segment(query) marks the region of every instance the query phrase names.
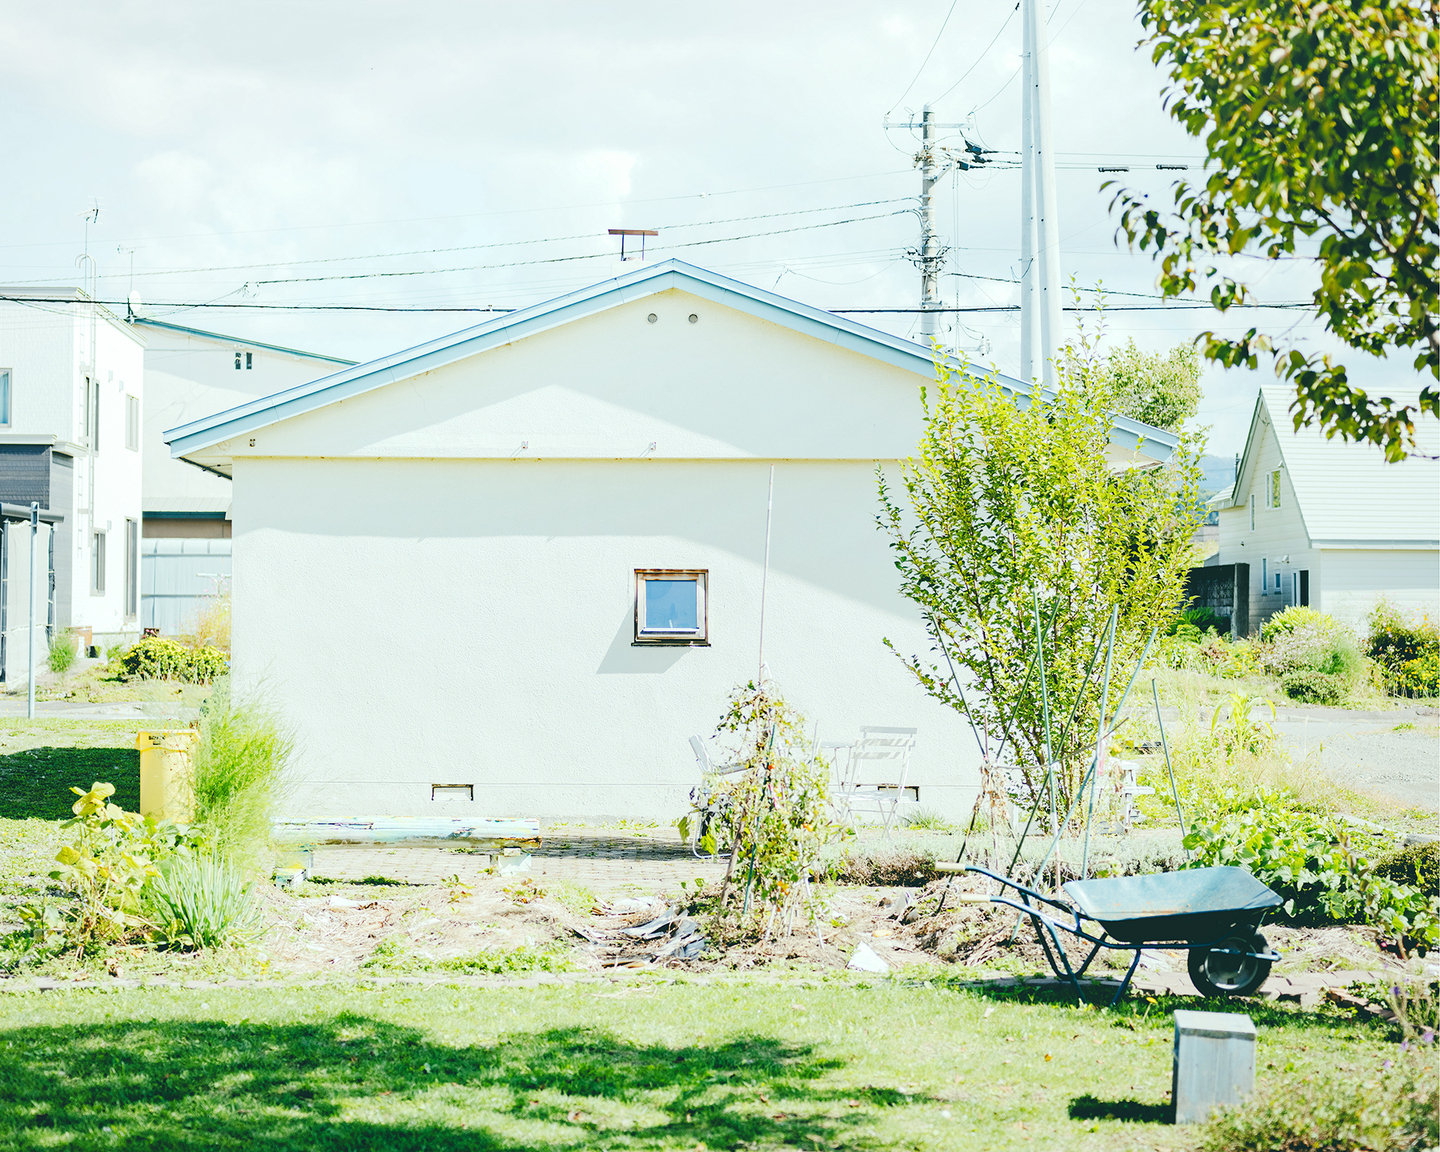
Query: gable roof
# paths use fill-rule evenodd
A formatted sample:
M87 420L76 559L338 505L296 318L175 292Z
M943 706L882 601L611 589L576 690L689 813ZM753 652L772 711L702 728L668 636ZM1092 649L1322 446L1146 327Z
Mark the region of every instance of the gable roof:
M1232 490L1210 500L1210 507L1231 508L1245 502L1257 483L1258 454L1267 430L1273 433L1312 547L1381 547L1387 545L1440 548L1440 458L1440 420L1423 413L1415 423L1420 451L1397 463L1387 463L1380 448L1372 443L1329 438L1316 426L1294 430L1290 409L1294 394L1282 385L1265 385L1259 390L1241 463Z
M442 337L180 426L164 433L173 456L179 457L401 380L434 370L484 351L674 288L926 377L935 374L934 353L929 347L672 258ZM1178 443L1178 436L1119 415L1114 420L1113 443L1132 451L1146 441L1149 456L1164 460ZM1000 376L1002 386L1020 395L1031 395L1032 386L1011 377Z
M280 353L298 358L314 360L341 366L353 366L356 361L271 344L170 323L133 315L130 321L132 325L178 333L192 337L212 340L230 347L249 348Z

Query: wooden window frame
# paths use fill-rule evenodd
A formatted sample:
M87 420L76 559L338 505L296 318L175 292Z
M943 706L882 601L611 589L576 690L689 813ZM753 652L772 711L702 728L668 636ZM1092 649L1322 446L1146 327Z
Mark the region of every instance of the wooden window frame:
M709 647L708 613L709 601L709 572L705 569L635 569L634 574L633 594L634 612L634 630L632 646L670 646ZM696 579L699 601L697 608L698 630L664 631L648 628L644 619L645 585L649 579Z

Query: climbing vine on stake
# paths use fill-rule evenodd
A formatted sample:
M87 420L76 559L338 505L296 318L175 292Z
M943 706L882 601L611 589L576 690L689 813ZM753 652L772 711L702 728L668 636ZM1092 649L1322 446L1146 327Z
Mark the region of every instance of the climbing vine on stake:
M733 691L716 732L739 740L733 762L747 766L720 785L728 802L720 806L724 828L720 840L730 846L727 870L713 910L712 936L721 941L756 934L766 939L787 935L815 917L815 896L810 878L822 847L845 832L833 819L829 803L829 766L813 756L804 729L804 717L785 701L768 679L759 685L752 681Z

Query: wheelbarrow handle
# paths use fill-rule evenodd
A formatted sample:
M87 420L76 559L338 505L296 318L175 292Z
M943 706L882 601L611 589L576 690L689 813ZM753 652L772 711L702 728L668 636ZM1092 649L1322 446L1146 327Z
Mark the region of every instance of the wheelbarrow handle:
M1075 910L1071 905L1043 894L1016 882L1009 878L976 866L967 866L966 871L981 874L1001 884L1015 889L1030 897L1060 909L1068 914L1075 915Z

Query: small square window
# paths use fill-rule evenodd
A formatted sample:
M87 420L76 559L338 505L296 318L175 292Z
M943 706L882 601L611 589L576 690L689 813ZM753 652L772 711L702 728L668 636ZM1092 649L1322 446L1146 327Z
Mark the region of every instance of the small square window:
M635 570L635 644L708 644L708 572L703 570Z

